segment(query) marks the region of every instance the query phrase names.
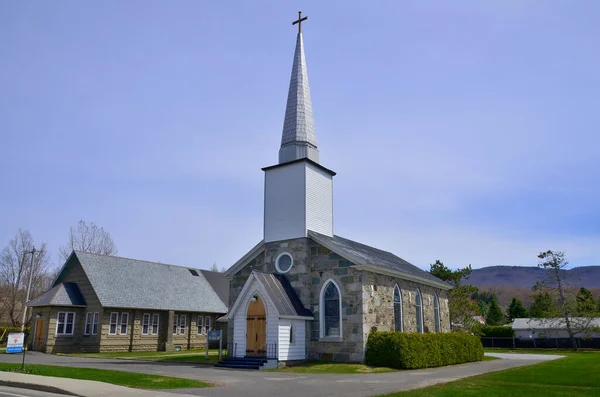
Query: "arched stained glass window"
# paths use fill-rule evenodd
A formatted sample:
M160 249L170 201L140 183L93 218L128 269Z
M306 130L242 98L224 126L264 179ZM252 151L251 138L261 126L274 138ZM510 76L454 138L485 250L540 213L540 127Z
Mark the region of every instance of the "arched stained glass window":
M321 335L324 337L341 337L341 312L340 308L341 304L341 294L336 284L330 280L324 285L321 296Z
M393 300L394 318L394 330L398 332L403 332L402 304L401 291L397 285L394 288Z
M440 309L439 300L439 299L437 295L438 294L434 295L434 310L435 328L435 332L441 332Z
M415 297L416 316L417 330L418 333L423 333L423 317L422 298L421 293L419 289L417 289Z

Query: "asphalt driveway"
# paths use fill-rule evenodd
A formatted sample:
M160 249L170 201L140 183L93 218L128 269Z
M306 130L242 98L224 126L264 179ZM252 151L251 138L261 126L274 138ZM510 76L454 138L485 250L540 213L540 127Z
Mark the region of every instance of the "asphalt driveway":
M73 357L49 355L31 351L26 357L26 363L107 369L179 377L206 381L217 384L217 387L200 389L187 389L169 392L223 397L236 396L279 396L283 394L287 397L321 396L326 397L355 397L370 396L427 386L491 372L527 365L562 357L543 355L524 355L510 354L504 359L437 368L375 374L329 375L280 373L259 371L239 371L213 368L204 364L184 363L173 363L94 358ZM0 361L20 363L23 356L17 355L0 354Z

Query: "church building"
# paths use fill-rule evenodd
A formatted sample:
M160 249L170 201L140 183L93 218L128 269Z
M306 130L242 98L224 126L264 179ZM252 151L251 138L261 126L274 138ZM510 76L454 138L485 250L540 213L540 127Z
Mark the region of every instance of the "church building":
M320 163L312 109L302 33L299 28L296 44L286 108L278 164L265 167L264 204L264 238L224 274L229 278L228 353L230 357L260 357L287 362L311 359L320 359L347 362L363 362L368 334L373 330L424 333L450 331L450 325L447 295L450 285L389 252L334 235L333 204L333 177L337 174ZM300 26L305 17L294 22Z

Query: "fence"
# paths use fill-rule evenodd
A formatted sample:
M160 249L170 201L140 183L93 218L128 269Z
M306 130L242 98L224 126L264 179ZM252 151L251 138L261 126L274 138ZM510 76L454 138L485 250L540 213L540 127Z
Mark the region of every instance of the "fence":
M278 344L266 344L263 349L259 350L256 355L258 357L264 357L268 359L274 359L278 358ZM247 353L242 351L241 347L238 347L237 343L227 344L227 351L228 357L234 358L241 357L245 357Z
M484 348L503 348L507 349L524 348L536 349L539 348L572 348L572 344L570 338L537 338L493 337L481 337L481 341ZM600 349L600 338L575 338L579 348L583 348Z

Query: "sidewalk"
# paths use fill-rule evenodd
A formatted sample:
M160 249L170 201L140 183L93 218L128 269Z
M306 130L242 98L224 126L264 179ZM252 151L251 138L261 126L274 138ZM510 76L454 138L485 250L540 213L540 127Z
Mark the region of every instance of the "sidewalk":
M182 394L178 393L176 394L166 391L137 389L109 384L101 382L66 378L52 377L6 372L0 372L0 384L8 386L13 386L23 388L84 397L105 397L109 396L130 397L194 397L200 397L197 395Z

